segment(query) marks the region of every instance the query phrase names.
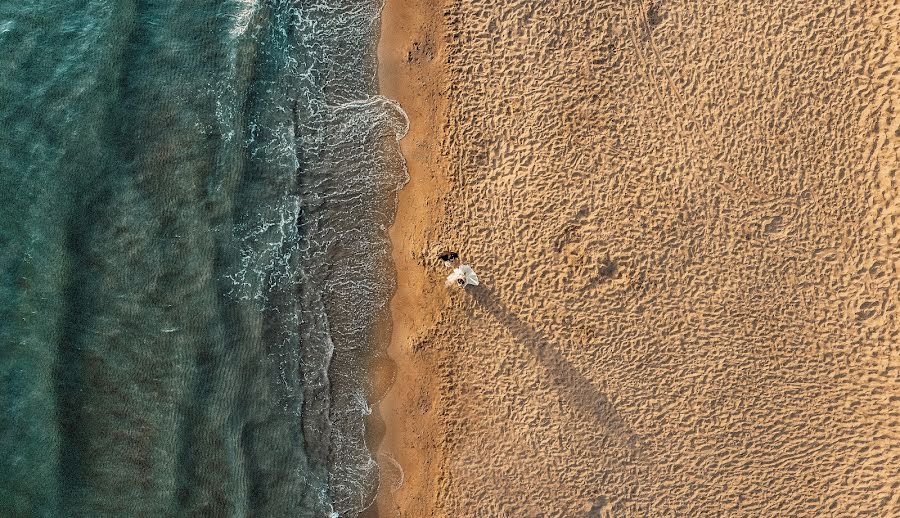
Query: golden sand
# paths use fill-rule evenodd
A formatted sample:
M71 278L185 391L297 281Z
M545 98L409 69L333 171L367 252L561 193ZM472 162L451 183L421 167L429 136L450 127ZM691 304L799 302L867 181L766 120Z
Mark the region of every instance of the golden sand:
M392 305L394 329L390 352L399 365L396 381L381 409L388 427L383 451L399 461L405 480L386 466L379 515L417 518L431 516L900 516L900 210L898 176L900 85L900 9L892 2L729 2L560 0L556 2L387 0L380 53L382 91L400 102L411 118L411 131L402 143L411 174L392 233L399 288ZM454 249L480 274L481 288L444 288L447 271L434 256L442 248Z

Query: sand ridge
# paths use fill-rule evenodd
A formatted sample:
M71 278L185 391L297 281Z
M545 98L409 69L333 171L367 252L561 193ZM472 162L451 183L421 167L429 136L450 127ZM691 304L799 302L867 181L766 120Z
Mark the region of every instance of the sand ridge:
M898 250L898 41L900 10L886 2L760 4L734 3L560 1L546 4L461 0L443 3L391 0L386 5L381 49L383 90L403 104L413 124L403 145L413 181L403 195L393 235L399 290L393 304L395 331L391 347L400 371L383 411L389 428L385 443L407 474L403 488L386 492L379 512L389 516L900 516L900 345ZM432 257L442 247L456 248L481 276L484 286L467 291L443 289L444 270Z

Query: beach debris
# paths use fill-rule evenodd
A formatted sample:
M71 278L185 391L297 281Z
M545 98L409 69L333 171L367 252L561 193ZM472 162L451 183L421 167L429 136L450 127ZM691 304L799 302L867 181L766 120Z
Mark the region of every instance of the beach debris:
M479 286L479 280L471 266L462 263L460 266L454 269L452 273L448 276L445 285L449 287L455 284L462 288L463 288L467 285Z
M443 251L438 254L438 259L447 267L452 267L459 259L459 253L452 251Z

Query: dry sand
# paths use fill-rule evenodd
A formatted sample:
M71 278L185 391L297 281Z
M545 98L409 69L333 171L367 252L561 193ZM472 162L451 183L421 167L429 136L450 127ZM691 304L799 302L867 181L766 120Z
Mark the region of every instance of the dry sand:
M398 275L391 354L399 364L396 381L381 409L389 428L383 446L404 468L402 487L387 463L378 514L418 518L432 516L900 516L900 208L898 86L900 9L890 1L794 2L593 1L387 0L380 51L382 88L411 115L411 132L402 143L411 173L392 233ZM483 278L480 289L446 289L435 252L444 247L458 250Z

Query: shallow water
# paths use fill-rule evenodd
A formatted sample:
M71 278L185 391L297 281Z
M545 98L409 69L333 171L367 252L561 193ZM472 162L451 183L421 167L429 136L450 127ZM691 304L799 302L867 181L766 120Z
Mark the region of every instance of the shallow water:
M380 3L375 0L262 1L253 0L170 2L91 0L67 2L35 0L0 4L0 308L0 515L63 516L143 515L290 516L354 515L369 503L378 471L365 446L365 367L375 327L391 291L386 230L392 219L396 193L406 178L397 143L408 124L398 105L376 94L375 51Z

